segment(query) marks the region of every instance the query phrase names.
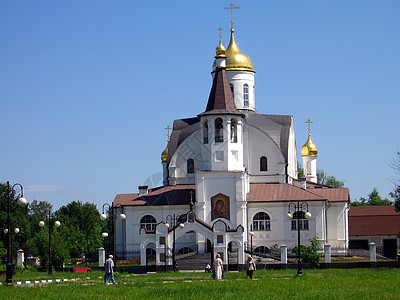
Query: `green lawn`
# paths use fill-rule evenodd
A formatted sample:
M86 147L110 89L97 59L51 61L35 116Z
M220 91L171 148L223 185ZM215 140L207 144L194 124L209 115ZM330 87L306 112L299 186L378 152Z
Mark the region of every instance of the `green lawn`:
M281 270L277 271L265 270L257 270L253 281L247 278L244 272L236 273L227 273L225 280L219 282L212 280L210 273L186 273L174 272L142 275L128 274L118 274L116 279L118 284L106 286L103 283L103 272L92 272L87 274L77 273L56 273L51 276L44 273L25 272L14 276L14 282L22 280L40 280L50 278L67 278L77 280L73 281L27 286L0 287L0 299L89 299L93 298L140 299L361 299L400 299L400 269L331 269L329 270L305 270L302 276L296 277L296 270ZM2 277L3 283L6 278Z

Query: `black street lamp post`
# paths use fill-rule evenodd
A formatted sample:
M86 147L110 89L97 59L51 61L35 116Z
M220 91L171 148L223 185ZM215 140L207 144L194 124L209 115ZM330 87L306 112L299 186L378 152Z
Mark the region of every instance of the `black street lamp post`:
M124 207L120 204L119 203L115 206L111 206L110 204L106 203L104 203L102 209L102 213L99 218L103 221L107 220L107 216L105 212L105 208L108 207L108 211L110 211L111 223L112 229L111 227L113 239L113 256L114 254L116 260L116 235L114 223L114 215L115 217L114 209L116 209L120 206L122 210L120 216L119 214L119 219L122 221L126 220L126 216L124 213ZM104 248L106 252L106 238L108 237L108 233L104 231L101 236L104 238ZM104 228L105 230L105 225Z
M173 235L173 250L172 248L173 268L175 270L177 270L176 263L176 259L175 255L176 249L176 244L175 231L178 227L180 228L184 228L184 224L183 223L179 223L178 225L178 220L180 216L175 216L175 214L171 215L168 215L166 218L166 222L165 226L168 230L169 228L168 234L172 229ZM170 225L170 223L172 227L170 230Z
M305 218L307 219L311 218L311 214L308 210L308 204L304 202L301 202L301 204L298 200L296 203L290 203L288 207L289 211L288 212L287 217L289 220L293 219L293 215L294 214L296 214L296 224L298 235L298 244L297 248L298 256L298 270L297 275L302 275L301 254L301 244L300 240L301 234L300 236L301 227L302 227L300 223L301 217L301 212L305 213Z
M47 218L48 219L49 235L49 267L48 274L52 274L53 273L52 254L51 240L52 232L52 227L54 226L58 228L61 224L59 221L55 221L53 224L53 220L54 216L51 212L51 210L49 210ZM40 227L44 227L45 223L44 221L40 221L39 224Z
M21 184L17 183L11 186L8 180L7 183L7 191L6 189L8 203L7 228L7 239L8 243L7 248L7 254L6 277L6 285L12 285L13 267L12 260L12 243L11 220L11 200L10 193L16 192L15 187L18 187L20 191L20 196L17 201L19 206L23 207L27 205L27 200L23 196L23 188ZM15 228L15 233L19 233L19 229Z

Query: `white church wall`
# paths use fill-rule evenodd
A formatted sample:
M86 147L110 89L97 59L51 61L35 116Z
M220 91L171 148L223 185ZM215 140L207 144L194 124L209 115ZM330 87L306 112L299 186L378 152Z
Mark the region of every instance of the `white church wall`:
M189 207L186 205L182 205L178 206L136 206L126 207L126 213L128 217L124 222L126 222L126 243L127 251L139 251L140 247L140 222L142 218L146 215L150 215L155 218L157 223L161 222L165 222L168 215L174 216L172 215L178 216L182 214L185 214L189 211ZM118 243L120 237L117 240Z
M285 160L281 151L274 141L266 134L256 128L248 126L247 135L247 142L244 146L245 148L244 152L248 154L247 168L251 176L251 182L278 182L282 183L285 182ZM260 171L260 159L264 155L268 161L268 171Z
M347 248L348 244L348 218L347 203L339 202L332 202L327 210L328 235L328 243L332 245L332 247Z
M194 159L194 172L199 171L205 168L210 165L210 156L211 158L210 150L202 142L202 135L200 130L198 130L184 140L175 152L169 163L169 182L171 185L182 184L194 184L195 180L194 178L194 174L187 174L187 163L188 159Z
M233 172L215 171L213 172L200 172L196 173L196 184L198 184L197 195L197 202L201 202L202 209L202 213L197 215L207 223L211 223L211 213L212 209L211 204L211 198L216 195L221 193L229 197L230 209L230 219L228 222L231 227L234 228L239 225L237 219L236 210L237 192L241 196L244 183L242 179L243 172ZM239 222L242 222L242 216Z

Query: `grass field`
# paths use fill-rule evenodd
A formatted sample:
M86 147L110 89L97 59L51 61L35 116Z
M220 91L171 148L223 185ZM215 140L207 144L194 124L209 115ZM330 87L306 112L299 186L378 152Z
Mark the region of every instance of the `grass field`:
M51 276L45 273L24 272L13 277L13 281L31 281L48 279L65 278L74 279L75 281L15 286L9 287L2 285L0 289L0 299L7 299L117 299L361 299L400 299L400 269L331 269L327 270L305 270L302 276L296 277L296 270L281 270L277 271L265 270L257 270L253 281L245 277L245 272L233 273L227 273L224 281L213 281L210 273L189 273L173 272L143 275L127 274L118 274L116 278L118 285L105 286L103 282L103 272L92 272L87 274L77 273L55 273ZM6 278L2 277L3 283Z

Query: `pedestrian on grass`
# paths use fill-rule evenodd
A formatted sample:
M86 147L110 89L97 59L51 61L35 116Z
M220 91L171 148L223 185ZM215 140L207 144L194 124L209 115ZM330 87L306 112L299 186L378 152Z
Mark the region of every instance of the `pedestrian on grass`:
M115 284L114 273L114 268L113 255L109 255L109 258L106 260L105 265L105 284L108 285L109 279L110 277L112 282L114 284Z
M251 255L248 255L248 258L246 264L246 274L251 278L249 279L253 279L253 273L256 269L256 265Z
M220 254L217 254L213 266L213 270L215 275L215 279L217 280L221 280L222 279L223 269L223 263Z

